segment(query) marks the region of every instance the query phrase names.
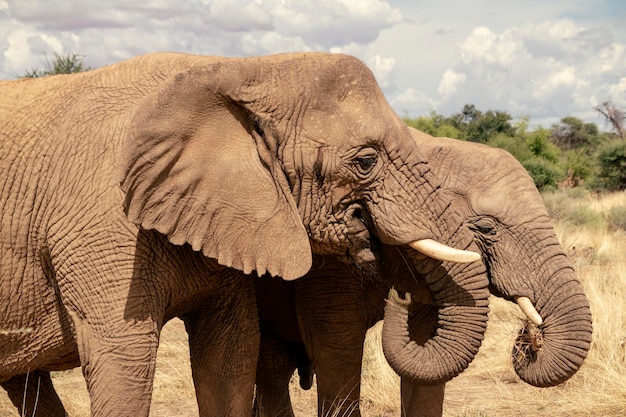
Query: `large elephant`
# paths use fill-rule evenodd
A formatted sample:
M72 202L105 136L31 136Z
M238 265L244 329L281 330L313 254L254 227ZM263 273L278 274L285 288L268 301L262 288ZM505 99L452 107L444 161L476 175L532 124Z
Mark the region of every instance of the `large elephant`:
M365 268L377 259L372 241L444 251L432 256L450 257L433 239L439 235L438 220L450 205L405 127L387 104L370 71L357 59L343 55L310 53L248 58L205 57L181 54L152 54L81 74L0 82L0 217L0 382L23 415L31 415L38 402L37 415L64 413L51 385L48 371L82 366L94 416L148 416L159 333L166 320L181 315L189 331L195 386L207 394L198 402L202 415L245 415L251 411L259 336L252 272L296 279L309 271L313 254L332 254ZM202 299L208 315L199 317L192 312Z
M385 354L392 367L401 375L403 416L442 416L445 380L424 380L419 374L420 369L446 366L438 357L418 357L399 363L398 347L413 351L419 346L430 346L435 338L446 334L439 324L444 308L468 304L467 291L453 291L444 304L437 287L428 286L433 274L445 273L456 282L466 282L468 272L486 274L492 294L518 303L529 319L516 341L512 356L515 370L522 380L537 387L553 386L566 380L578 370L587 354L591 342L592 320L588 302L571 264L560 246L541 198L528 174L514 158L504 151L477 144L442 138L434 138L411 128L418 146L425 151L430 166L443 181L443 186L452 193L453 214L462 213L461 217L446 216L447 235L471 233L474 244L481 252L485 270L457 264L431 271L425 264L431 262L400 247L383 247L383 266L377 279L365 279L359 270L326 257L319 259L306 277L296 282L272 282L257 279L256 292L261 321L262 339L257 375L257 414L261 416L292 416L288 388L289 380L295 368L299 368L301 384L304 388L310 387L313 371L317 374L320 415L334 415L334 411L341 409L340 415L358 416L359 385L363 343L366 330L384 316L382 340ZM398 335L396 322L406 323L406 310L396 302L393 293L385 308L384 301L391 285L413 294L409 329ZM473 332L476 322L464 322L466 332ZM459 349L452 338L450 350Z

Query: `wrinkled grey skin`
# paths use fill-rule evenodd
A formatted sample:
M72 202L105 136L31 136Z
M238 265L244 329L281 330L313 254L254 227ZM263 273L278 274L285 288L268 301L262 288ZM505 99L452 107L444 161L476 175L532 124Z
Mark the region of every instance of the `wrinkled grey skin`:
M449 232L458 228L470 231L481 252L491 293L509 300L517 296L529 297L544 320L539 328L544 341L539 351L529 350L522 361L516 347L530 344L521 334L512 353L515 370L523 381L539 387L556 385L568 379L579 369L590 347L592 322L588 301L569 261L558 242L541 198L525 170L506 152L481 145L442 138L434 138L412 129L416 142L426 153L430 165L444 182L444 187L452 192L454 212L464 213L461 219L447 218ZM313 372L317 373L320 413L334 410L335 404L343 404L341 415L359 416L358 408L351 410L358 398L363 343L366 330L382 318L390 283L413 293L409 326L410 337L419 345L427 343L437 331L438 314L437 295L423 282L429 275L423 273L423 260L409 252L402 257L383 257L382 276L368 280L355 268L329 260L319 261L304 279L291 283L257 280L256 291L262 326L261 347L257 373L257 416L292 416L287 384L295 368L299 368L303 388L309 388ZM445 383L425 384L402 374L402 414L413 417L442 416ZM397 337L397 332L386 331L389 311L385 311L383 338ZM397 255L401 249L391 247L389 253ZM399 309L388 301L387 308ZM418 368L429 364L415 363Z
M164 322L177 315L183 318L189 333L194 382L198 390L210 394L198 398L201 415L248 415L251 411L259 338L258 319L251 273L276 275L295 280L310 270L312 254L333 254L365 268L377 258L371 239L395 246L439 235L436 221L449 205L403 122L390 109L368 68L354 57L326 54L292 54L240 59L172 54L152 54L86 73L0 83L0 280L0 381L22 414L31 415L37 398L30 388L24 398L26 374L34 372L29 388L40 383L49 391L49 371L81 366L89 391L93 416L148 416L159 334ZM63 409L55 394L38 398L37 415L62 415ZM203 315L196 314L202 299Z

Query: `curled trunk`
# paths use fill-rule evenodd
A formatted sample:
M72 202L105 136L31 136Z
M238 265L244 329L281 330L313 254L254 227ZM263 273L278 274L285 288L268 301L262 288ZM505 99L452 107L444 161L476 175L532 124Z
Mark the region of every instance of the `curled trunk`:
M539 327L529 322L520 332L515 343L512 354L515 371L522 380L537 387L545 387L557 385L568 379L579 369L587 355L592 339L592 319L588 301L584 295L582 286L576 278L574 271L570 268L564 268L554 275L542 293L537 299L536 308L544 321Z
M384 353L391 367L401 376L410 379L420 385L440 384L448 381L464 370L474 358L482 342L487 324L489 292L482 262L463 265L443 263L426 276L435 303L438 307L438 320L434 336L421 345L410 339L408 322L410 301L410 295L404 300L392 289L385 308L382 339Z

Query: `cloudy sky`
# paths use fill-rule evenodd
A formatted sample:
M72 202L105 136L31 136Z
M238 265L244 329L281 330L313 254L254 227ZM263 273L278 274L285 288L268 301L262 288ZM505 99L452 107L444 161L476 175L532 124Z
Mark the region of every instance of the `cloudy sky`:
M331 0L146 0L139 2L127 0L0 0L0 79L11 79L28 69L45 68L46 55L77 53L83 55L88 66L99 67L141 54L156 51L177 51L212 55L243 56L292 51L328 51L349 53L362 59L373 71L393 108L402 116L427 115L432 109L446 116L460 111L464 104L471 103L481 110L494 109L506 111L516 118L531 117L531 124L548 127L562 117L572 115L605 127L592 108L608 98L622 108L626 108L626 1L619 0Z

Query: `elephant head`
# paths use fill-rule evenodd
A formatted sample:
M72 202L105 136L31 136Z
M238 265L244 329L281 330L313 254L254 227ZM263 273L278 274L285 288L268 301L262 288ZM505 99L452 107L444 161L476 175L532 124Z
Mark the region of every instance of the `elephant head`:
M407 128L387 104L372 74L363 63L350 56L318 53L230 59L197 58L192 68L176 75L142 101L132 119L116 177L125 192L125 209L130 220L146 229L155 229L165 234L173 244L187 243L223 265L251 273L278 275L288 280L302 276L311 268L311 252L341 255L360 265L374 260L371 243L372 234L385 244L398 245L416 242L418 247L438 235L434 225L448 204L440 192L437 180L422 157Z
M451 192L455 214L462 213L460 218L450 216L444 219L452 236L471 234L473 242L469 247L481 253L490 290L493 294L518 303L528 320L518 337L513 350L514 367L521 380L538 387L552 386L567 380L579 369L590 347L592 330L592 320L589 305L573 267L560 246L541 197L530 177L521 165L507 152L482 145L442 138L435 138L412 129L412 133L420 148L425 151L430 165L443 180L443 187ZM400 347L409 347L407 325L400 332L405 338ZM419 259L412 258L414 263L419 264ZM439 308L440 321L443 309ZM390 333L399 333L395 328ZM438 329L436 338L441 336ZM415 376L405 372L405 376Z

